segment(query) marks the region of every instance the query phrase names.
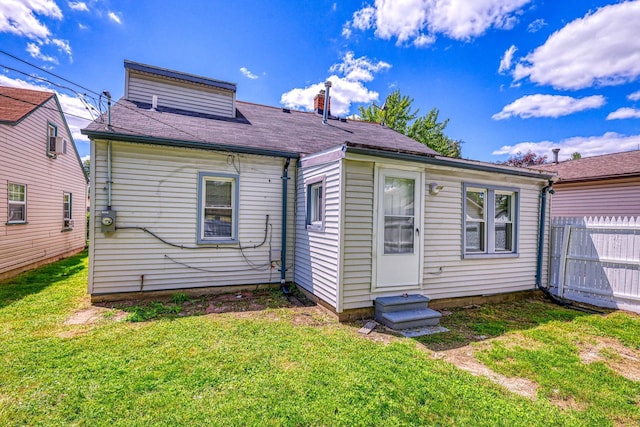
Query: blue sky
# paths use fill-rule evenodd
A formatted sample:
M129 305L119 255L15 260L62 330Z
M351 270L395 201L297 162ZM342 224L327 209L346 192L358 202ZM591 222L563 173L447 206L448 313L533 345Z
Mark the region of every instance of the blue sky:
M82 157L89 155L89 143L79 132L90 115L74 92L82 93L90 104L98 105L97 93L107 90L118 100L124 92L124 59L238 83L238 100L305 110L312 107L313 97L328 79L332 80L332 113L346 116L357 112L358 106L384 102L385 97L397 89L414 99L414 106L424 115L433 107L440 109L440 119L450 118L446 132L451 138L463 140L463 157L494 162L528 150L551 157L550 148L559 147L561 159L576 151L585 156L640 149L640 1L460 0L257 1L92 0L84 1L35 0L3 0L0 4L0 58L0 85L47 88L57 90ZM12 55L59 76L54 76L15 59ZM84 87L73 86L59 77Z

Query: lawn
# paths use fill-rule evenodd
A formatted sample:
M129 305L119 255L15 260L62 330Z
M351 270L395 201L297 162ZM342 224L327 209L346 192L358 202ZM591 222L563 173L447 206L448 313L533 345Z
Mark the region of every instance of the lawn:
M208 425L338 426L343 425L523 425L636 425L640 423L640 339L639 317L627 314L590 315L558 307L539 300L452 310L442 321L452 332L418 339L399 338L380 328L365 337L357 332L362 323L341 325L317 307L298 307L273 290L197 299L178 293L166 301L91 308L86 292L86 255L80 255L20 276L0 284L0 425L85 425L89 426ZM529 394L512 391L498 380L529 383ZM484 368L483 373L459 362L464 359Z

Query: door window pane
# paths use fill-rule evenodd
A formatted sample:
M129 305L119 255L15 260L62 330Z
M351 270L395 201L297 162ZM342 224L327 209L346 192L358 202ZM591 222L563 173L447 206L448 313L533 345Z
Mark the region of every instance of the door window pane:
M414 253L414 232L415 228L414 223L415 208L414 204L415 194L415 180L406 178L389 177L385 177L384 190L384 254Z

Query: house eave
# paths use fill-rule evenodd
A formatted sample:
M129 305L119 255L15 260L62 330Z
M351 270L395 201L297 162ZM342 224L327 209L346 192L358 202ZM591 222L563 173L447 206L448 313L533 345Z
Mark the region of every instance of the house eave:
M389 159L410 161L434 165L459 168L469 170L503 174L545 180L549 180L557 176L553 174L538 173L527 170L517 170L495 167L489 164L467 163L441 157L437 157L426 155L422 155L399 152L395 152L356 147L345 146L345 151L348 153L380 157Z
M104 140L119 141L161 146L174 147L189 148L213 151L220 151L244 154L251 154L272 157L290 158L299 159L299 153L286 151L244 146L240 146L214 143L168 139L149 136L133 135L109 132L107 131L97 131L84 129L80 132L93 140L100 139Z

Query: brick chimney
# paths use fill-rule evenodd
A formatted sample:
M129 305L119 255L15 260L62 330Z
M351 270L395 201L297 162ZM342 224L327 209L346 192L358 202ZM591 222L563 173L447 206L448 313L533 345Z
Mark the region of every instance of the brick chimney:
M325 96L326 91L323 89L319 91L319 93L314 98L314 111L318 114L324 114ZM328 113L330 116L330 100L329 98L328 107Z

